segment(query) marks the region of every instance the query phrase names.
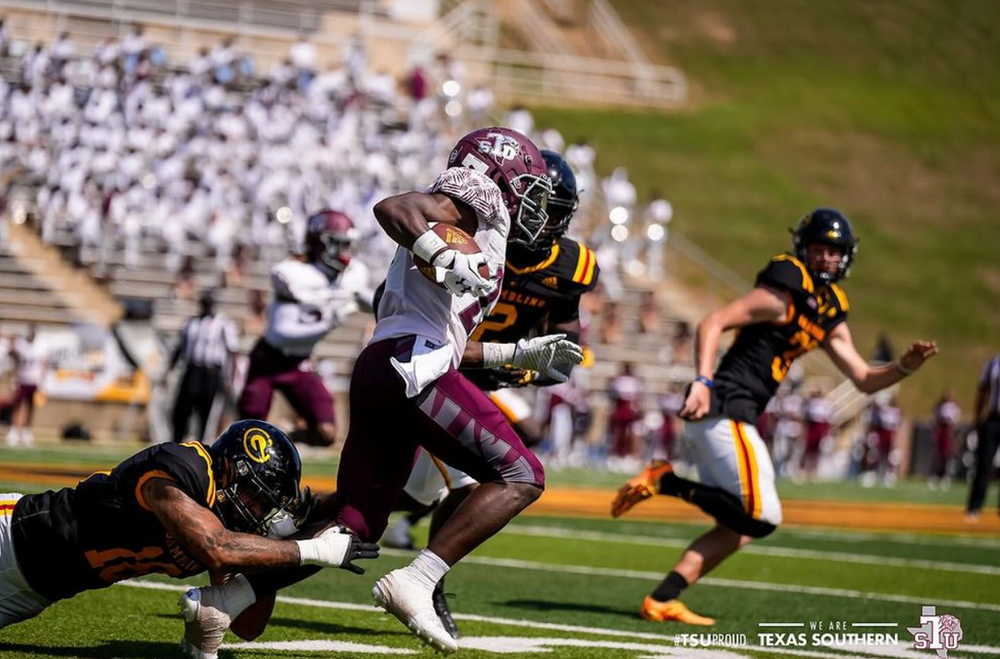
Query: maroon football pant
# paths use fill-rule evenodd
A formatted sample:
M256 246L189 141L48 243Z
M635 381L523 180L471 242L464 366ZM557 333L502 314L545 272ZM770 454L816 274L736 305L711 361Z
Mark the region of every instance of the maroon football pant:
M359 356L354 367L350 389L350 427L339 465L336 520L370 542L380 538L408 478L420 445L451 466L467 473L481 483L495 482L526 483L544 489L544 471L539 461L526 447L500 411L485 394L453 368L415 398L406 398L403 380L389 362L391 357L408 362L413 343L412 339L391 339L369 345Z
M261 339L251 352L247 380L237 406L241 419L267 419L275 390L280 391L298 415L303 418L311 428L321 423L335 423L334 401L319 375L312 370L306 358L285 356Z

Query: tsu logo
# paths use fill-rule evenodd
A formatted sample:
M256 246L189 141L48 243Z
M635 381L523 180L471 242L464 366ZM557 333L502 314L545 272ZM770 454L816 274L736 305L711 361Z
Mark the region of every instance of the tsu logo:
M920 650L928 649L935 650L939 659L947 659L949 651L957 649L964 635L959 618L952 615L936 615L936 606L924 606L919 620L921 627L907 628L914 638L914 648Z
M490 133L487 140L479 140L479 152L492 156L499 163L514 159L518 154L520 150L520 144L512 137L499 133Z

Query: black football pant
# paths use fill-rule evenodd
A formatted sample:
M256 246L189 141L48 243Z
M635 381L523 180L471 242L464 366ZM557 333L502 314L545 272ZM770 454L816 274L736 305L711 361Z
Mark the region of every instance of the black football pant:
M218 392L221 380L221 369L216 367L188 365L178 387L173 414L173 438L175 442L182 442L186 438L191 414L197 414L196 437L199 441L203 438L213 402Z
M975 473L970 489L967 511L974 513L980 510L984 502L990 480L994 470L993 465L995 456L1000 443L1000 415L992 415L980 427L977 432L978 440L976 451L976 460Z

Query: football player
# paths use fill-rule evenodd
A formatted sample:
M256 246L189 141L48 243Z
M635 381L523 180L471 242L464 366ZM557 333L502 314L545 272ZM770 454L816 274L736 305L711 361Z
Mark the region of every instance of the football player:
M309 358L315 345L350 315L371 299L367 267L351 256L359 234L351 219L343 213L327 209L310 216L306 229L304 258L288 258L274 266L271 273L274 296L268 313L265 333L251 352L246 383L238 403L239 417L267 419L274 391L280 391L298 415L306 421L307 430L299 435L293 433L293 439L316 445L332 445L336 438L334 403L321 378L311 367Z
M475 342L510 343L536 335L558 335L578 344L580 333L579 304L581 296L596 287L600 272L593 252L565 235L579 202L575 175L566 160L555 151L542 150L553 189L548 204L548 222L536 240L528 244L511 244L507 250L501 294L493 310L472 334L466 350L477 351ZM546 373L507 368L489 369L463 367L462 373L489 396L529 447L540 440L540 429L532 418L530 403L517 390L525 385L547 386L567 381L574 364L568 363L555 367ZM407 509L426 508L440 501L433 515L430 534L431 539L478 484L470 476L443 463L427 451L421 451L404 491ZM446 603L443 578L436 586L433 596L434 607L443 625L455 639L459 637L459 631Z
M545 480L542 466L490 398L456 368L462 363L488 368L507 367L549 373L553 367L581 362L582 350L558 334L510 343L469 343L468 337L498 302L507 244L531 244L546 228L548 200L552 190L543 155L526 136L506 128L484 128L460 138L449 156L448 167L425 192L411 192L385 199L375 206L375 216L384 230L399 245L376 311L377 323L372 340L355 362L350 391L351 423L339 466L337 491L330 508L333 522L372 542L381 537L421 447L481 483L411 564L387 574L374 585L373 596L376 604L395 616L424 642L443 652L455 651L457 644L436 616L431 599L435 586L451 567L541 495ZM482 252L468 255L453 249L430 228L430 222L457 226L472 236ZM311 570L293 570L248 577L259 597L306 577ZM438 268L438 282L431 281L413 264L416 256ZM233 619L237 612L221 605L216 612L216 620ZM224 587L211 589L213 601L225 602ZM209 653L221 638L199 647ZM491 277L478 272L486 263Z
M264 537L276 515L294 512L299 502L300 460L296 449L282 430L261 421L249 420L232 424L209 449L198 442L161 444L141 451L109 471L95 473L73 488L28 495L0 494L0 628L35 616L53 603L87 590L105 588L119 581L158 572L181 579L209 570L216 581L236 573L304 565L338 567L360 572L353 559L377 557L377 548L333 527L312 539L281 540ZM237 576L231 580L231 595L248 607L256 599L244 576Z
M623 486L612 503L612 516L618 517L639 502L657 494L680 497L715 518L716 526L692 542L663 582L643 602L640 612L644 619L703 625L715 624L713 619L693 613L678 599L682 592L743 546L774 531L783 519L772 464L755 424L796 358L821 346L841 372L867 395L893 385L919 368L939 350L934 342L918 341L909 346L898 362L876 366L868 364L858 353L846 321L849 308L848 297L837 283L847 276L856 256L857 242L849 220L835 209L819 208L803 217L793 231L793 252L775 256L758 275L754 290L705 317L697 331L696 379L691 384L679 416L685 419L684 438L699 472L700 482L679 478L666 461L653 461L645 470ZM722 331L740 330L713 375L714 359Z

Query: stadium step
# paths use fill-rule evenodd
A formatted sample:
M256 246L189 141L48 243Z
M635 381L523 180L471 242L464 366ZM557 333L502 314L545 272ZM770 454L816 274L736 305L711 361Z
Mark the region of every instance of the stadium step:
M31 277L39 283L35 290L48 290L65 301L66 309L57 313L66 320L54 320L48 322L72 322L76 320L84 320L103 325L109 325L122 316L122 307L86 273L74 268L64 261L57 247L46 245L32 229L26 225L10 224L9 239L12 252Z

